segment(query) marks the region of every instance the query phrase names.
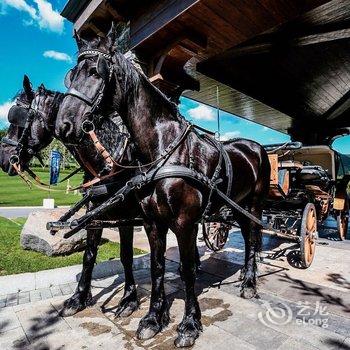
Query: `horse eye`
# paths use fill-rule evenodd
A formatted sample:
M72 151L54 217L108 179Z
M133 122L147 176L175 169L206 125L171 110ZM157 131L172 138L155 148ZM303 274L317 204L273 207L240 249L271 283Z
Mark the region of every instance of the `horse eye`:
M91 67L89 71L89 76L96 75L97 75L97 70L95 66L93 67Z

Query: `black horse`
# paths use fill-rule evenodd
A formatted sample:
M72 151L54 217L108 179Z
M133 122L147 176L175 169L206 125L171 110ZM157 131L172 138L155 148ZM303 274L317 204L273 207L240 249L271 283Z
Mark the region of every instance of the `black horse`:
M218 168L222 151L211 142L205 140L196 132L188 127L188 123L179 114L177 108L158 91L141 72L137 71L130 62L114 49L115 33L113 26L106 39L98 37L86 40L76 37L79 49L78 63L70 75L71 84L60 108L56 124L56 131L62 140L78 142L85 136L82 131L87 120L94 123L99 130L100 115L107 115L116 110L123 120L136 146L134 157L139 160L141 173L146 173L162 164L190 168L208 178L213 178L217 169L222 182L217 185L224 192L227 188L229 180L224 168ZM141 204L144 221L151 248L151 264L152 288L149 312L140 322L137 332L138 339L150 339L169 322L168 306L164 290L164 281L166 234L169 228L175 233L178 242L182 267L181 272L186 292L184 317L178 328L178 336L174 343L179 347L191 346L201 331L201 314L194 287L195 281L195 252L198 221L200 221L210 198L212 202L210 212L217 212L225 203L207 189L196 185L192 182L179 176L155 181L147 187L136 191ZM268 192L269 184L270 166L266 152L258 143L243 139L238 139L223 145L233 165L233 182L229 194L230 198L249 210L256 218L261 218L263 201ZM256 296L257 254L261 249L261 228L255 220L244 215L236 213L236 218L240 226L245 240L246 252L244 274L241 295L246 298Z
M31 87L28 77L25 76L23 83L24 89L17 97L15 106L10 110L9 115L10 126L7 135L1 142L0 155L0 165L2 170L12 175L18 174L11 164L13 157L22 171L28 169L30 160L50 143L54 137L54 127L59 106L63 98L63 94L47 90L42 84L35 93ZM84 254L82 274L77 288L73 296L65 302L61 314L65 316L72 315L90 305L92 301L90 289L91 285L92 272L96 258L98 246L101 240L102 229L87 229L87 246ZM119 230L120 234L120 254L125 273L125 281L124 294L115 311L117 317L127 317L139 306L132 269L133 257L133 226L120 226ZM102 176L109 172L103 159L93 146L92 142L88 140L77 145L65 144L86 172L84 181L90 181L95 174L88 173L93 169ZM120 143L121 138L117 124L108 119L98 135L102 142L111 144ZM138 203L135 199L130 199L127 205L130 219L136 217L140 211ZM118 208L114 208L110 212L104 214L103 219L118 220ZM94 208L104 197L93 200L89 205L88 211ZM118 178L121 183L126 182L124 178L130 176L126 174L119 174ZM110 150L111 155L116 156L119 152L118 146ZM113 130L113 136L107 135L104 129ZM115 180L112 176L108 181L115 187ZM19 150L19 140L23 147Z

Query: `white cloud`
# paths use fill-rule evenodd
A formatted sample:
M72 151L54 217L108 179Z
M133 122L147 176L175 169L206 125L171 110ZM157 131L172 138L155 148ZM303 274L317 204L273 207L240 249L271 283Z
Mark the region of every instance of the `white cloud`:
M35 17L36 16L36 12L35 8L34 8L28 4L27 4L25 0L2 0L3 2L3 6L9 6L21 11L27 12L31 17Z
M72 61L71 57L67 54L65 53L52 50L48 50L43 53L43 56L47 58L51 58L56 60L70 62L68 63L72 62Z
M216 114L214 109L202 104L201 104L194 108L188 110L188 114L191 119L200 120L204 120L211 121L216 119Z
M236 131L228 132L227 132L220 136L220 140L223 141L227 141L231 139L235 138L241 135L241 132L237 130Z
M41 28L46 28L54 32L62 33L64 28L64 21L59 12L55 11L52 7L51 3L50 3L46 0L34 0L38 7L39 17L38 21L40 29Z
M7 101L9 102L6 102L1 105L0 106L0 122L7 124L8 123L7 120L9 110L14 104L15 103L11 101Z
M24 19L24 24L27 25L35 24L39 26L40 29L46 29L58 33L62 33L64 29L64 20L57 11L54 10L51 3L46 0L34 0L34 2L37 6L37 8L31 5L25 0L2 0L0 12L2 15L6 14L6 8L11 7L26 13L30 16L31 20Z

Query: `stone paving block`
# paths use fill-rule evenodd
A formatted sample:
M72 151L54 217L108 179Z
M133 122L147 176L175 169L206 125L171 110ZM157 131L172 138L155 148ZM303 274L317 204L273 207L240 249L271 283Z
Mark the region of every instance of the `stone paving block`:
M73 282L75 283L71 283L69 284L72 290L75 291L77 287L78 283L79 282Z
M24 330L24 331L30 342L37 341L45 338L49 335L54 332L62 332L70 330L69 326L62 317L60 317L54 307L47 301L42 301L31 308L26 308L20 311L16 312L16 314Z
M288 336L280 332L261 324L258 320L254 321L255 320L241 318L240 321L233 320L230 317L227 321L219 324L217 326L252 345L262 350L265 349L272 349L277 348L288 339Z
M36 290L32 290L34 291L30 291L30 298L31 302L33 302L41 300L41 295L40 291Z
M30 302L30 293L28 292L21 292L20 294L19 292L18 299L18 304L25 304Z
M16 328L20 327L21 325L17 316L12 307L8 307L3 309L0 311L0 334ZM0 337L1 339L1 334Z
M317 350L317 348L311 344L304 340L303 341L290 338L278 347L278 350Z
M0 348L1 350L24 349L29 349L29 344L22 328L18 326L18 328L13 329L0 334Z
M58 287L60 286L52 286L50 289L51 293L53 297L60 296L62 296L62 292L60 288Z
M13 306L18 304L18 293L7 294L6 304L7 308L9 306Z
M224 279L229 277L240 271L240 270L242 266L237 264L232 263L228 261L225 261L214 258L210 258L202 262L200 269L205 272L218 276L222 277Z
M201 350L201 349L212 350L222 349L235 350L237 349L242 350L252 350L256 349L255 347L241 339L232 335L232 334L225 331L215 326L205 327L202 334L200 335L192 349L196 349Z
M66 295L73 294L74 291L71 288L69 284L64 284L59 286L63 295Z
M52 296L50 288L42 288L44 289L39 289L41 296L42 300L44 300L52 298Z

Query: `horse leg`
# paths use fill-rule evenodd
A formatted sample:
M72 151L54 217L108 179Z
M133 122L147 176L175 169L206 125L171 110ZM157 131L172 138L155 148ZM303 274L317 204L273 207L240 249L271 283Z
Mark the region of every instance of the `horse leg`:
M119 227L120 241L120 255L122 264L123 264L125 276L125 281L124 294L119 303L115 313L116 317L128 317L138 308L139 304L137 297L136 285L135 284L132 267L133 267L133 238L134 226L129 226L127 227Z
M257 277L257 257L261 250L262 238L261 231L261 227L257 224L246 218L242 218L240 221L241 230L245 241L245 265L242 271L242 277L243 281L241 287L241 297L248 299L255 297L257 293L256 287ZM251 208L251 213L255 216L260 219L262 215L262 209L259 201L255 201Z
M83 267L80 279L76 290L72 297L65 301L62 309L60 312L60 316L70 316L82 310L91 304L92 300L91 291L91 285L92 273L93 269L96 259L98 247L100 243L103 229L87 229L87 246L84 253L83 263Z
M166 240L166 235L169 227L167 227L153 222L151 225L145 224L145 229L149 240L151 252L151 271L152 287L150 305L148 313L141 320L136 333L138 339L150 339L168 325L169 321L169 314L168 305L165 294L164 287L165 260Z
M181 275L185 285L185 312L182 320L177 329L178 331L178 336L175 342L176 347L188 347L193 345L201 330L202 330L201 319L201 313L194 287L195 285L197 263L196 252L196 241L198 226L188 223L176 226L178 227L173 230L177 237L179 248L181 264Z

